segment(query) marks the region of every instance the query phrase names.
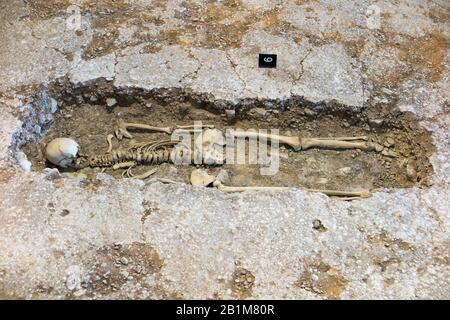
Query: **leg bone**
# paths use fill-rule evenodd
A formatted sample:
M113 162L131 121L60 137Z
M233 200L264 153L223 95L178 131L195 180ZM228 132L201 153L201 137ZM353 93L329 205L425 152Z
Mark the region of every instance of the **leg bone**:
M192 133L201 132L205 129L212 129L216 127L213 125L203 124L199 126L197 125L192 125L180 126L176 126L175 130L180 130L185 131L189 133Z
M343 197L339 199L346 200L352 200L364 198L367 198L371 196L371 192L369 190L355 191L340 191L336 190L316 189L305 189L306 191L323 193L329 196L338 197ZM279 191L293 189L289 187L238 187L224 186L221 182L216 180L212 185L222 192L229 193L235 192L254 191Z
M217 180L213 182L213 186L217 188L219 190L226 193L240 192L249 191L279 191L291 189L293 188L285 187L237 187L227 186L223 185L220 181Z
M311 148L315 148L334 149L338 150L343 149L354 149L369 150L373 150L373 146L369 143L365 142L352 142L348 140L338 140L331 138L302 138L301 141L301 150L305 150Z
M334 149L353 149L372 150L373 148L372 143L362 142L353 142L351 141L368 140L367 136L352 137L320 138L305 138L295 137L258 133L259 132L245 131L241 132L237 131L233 135L238 138L240 137L249 138L264 138L268 140L278 140L280 143L289 145L291 147L296 151L304 150L315 147L317 148Z

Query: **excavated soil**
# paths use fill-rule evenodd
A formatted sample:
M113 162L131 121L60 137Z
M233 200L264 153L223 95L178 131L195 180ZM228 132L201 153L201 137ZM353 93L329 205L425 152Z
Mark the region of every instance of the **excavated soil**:
M52 89L52 94L61 105L54 117L54 121L40 141L26 143L22 149L33 164L33 170L41 170L52 165L45 160L43 151L46 143L57 137L71 137L79 143L82 154L103 154L107 150L106 136L114 131L119 121L142 123L155 126L193 125L193 120L200 120L222 130L227 128L252 129L280 129L280 134L305 137L368 136L371 141L384 145L386 150L395 151L400 157L393 158L374 151L350 150L341 151L317 149L296 152L288 147L281 146L279 172L273 176L264 176L260 174L258 165L247 165L200 166L208 169L212 175L226 169L227 185L236 186L282 186L345 190L374 189L385 187L392 188L426 187L433 170L428 158L434 150L429 132L422 128L410 113L405 113L383 106L383 114L377 105L367 106L361 111L336 105L311 104L298 97L282 101L245 100L233 105L204 96L195 96L180 90L168 89L149 92L112 89L105 84L100 83L83 89ZM158 165L158 170L154 176L188 183L193 166L165 164ZM142 131L133 131L135 141L154 140L167 137L167 135ZM72 174L83 174L92 179L101 168L89 168ZM146 173L152 166L142 165L133 170L133 174ZM117 98L118 104L110 108L106 106L106 98ZM106 172L118 178L122 176L122 170L106 169ZM121 141L113 140L114 147L125 146L131 141L126 139ZM237 111L234 117L226 116L225 109Z

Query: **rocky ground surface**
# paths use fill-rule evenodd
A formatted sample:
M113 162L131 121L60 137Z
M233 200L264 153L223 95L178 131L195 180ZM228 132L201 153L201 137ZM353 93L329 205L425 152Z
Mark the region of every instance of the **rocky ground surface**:
M78 299L101 298L197 298L201 299L262 298L359 299L363 298L443 299L450 297L449 250L450 197L449 132L449 31L450 9L448 1L326 1L197 0L113 1L13 1L0 0L0 211L0 298L65 298ZM115 88L147 90L182 90L203 96L217 104L240 107L246 100L273 99L272 108L294 96L322 108L336 108L342 112L366 110L376 121L397 112L410 112L421 126L430 131L435 148L430 160L434 170L429 187L379 190L371 198L350 202L344 202L297 189L275 193L262 192L227 195L211 188L195 187L185 184L168 185L129 179L116 179L101 173L93 180L62 174L54 169L35 172L20 149L22 143L38 140L49 126L58 107L58 97L50 98L56 81L70 90L89 85L102 78ZM278 69L257 69L257 53L278 53Z

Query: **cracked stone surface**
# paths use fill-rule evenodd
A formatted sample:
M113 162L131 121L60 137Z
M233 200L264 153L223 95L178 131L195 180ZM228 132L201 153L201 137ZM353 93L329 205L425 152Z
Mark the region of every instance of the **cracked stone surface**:
M411 299L445 299L450 296L449 237L450 212L449 117L449 67L450 7L447 1L378 1L379 26L367 12L373 1L225 1L221 2L164 0L150 1L28 1L0 1L0 216L0 298L136 298L145 299L210 298ZM39 93L57 79L64 79L74 87L90 83L102 77L118 88L156 89L161 88L179 88L233 103L247 98L283 100L296 95L321 106L355 110L381 105L387 113L393 109L413 113L431 134L436 148L431 158L434 172L430 188L382 189L368 199L344 202L296 189L277 193L246 193L227 195L212 189L179 184L146 183L131 179L118 180L101 173L94 182L48 169L44 172L26 171L23 157L18 154L20 143L39 138L52 121L52 106L47 96L37 109L33 93ZM239 267L249 271L255 279L249 294L243 297L233 284L233 274ZM278 69L257 69L257 53L278 53ZM67 8L71 3L80 6L81 25L78 30L69 29ZM323 231L312 227L317 218L323 225Z

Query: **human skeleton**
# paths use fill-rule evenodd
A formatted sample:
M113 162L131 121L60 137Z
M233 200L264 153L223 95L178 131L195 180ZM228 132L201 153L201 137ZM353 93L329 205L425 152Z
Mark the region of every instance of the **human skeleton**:
M148 164L155 165L163 163L176 163L175 159L179 159L183 157L194 157L188 148L182 148L179 140L165 139L135 143L125 149L113 149L112 140L115 136L118 140L134 138L128 130L135 129L171 134L176 130L182 130L189 133L205 133L215 127L211 125L194 126L156 127L144 124L120 122L114 133L107 136L108 150L103 154L85 156L78 154L78 146L73 140L65 138L58 138L50 142L46 148L47 160L61 167L71 167L77 169L89 167L96 167L118 169L125 169L123 176L145 179L157 170L151 170L141 175L136 176L132 174L131 169L139 164ZM312 148L331 149L335 150L358 149L368 151L381 152L383 148L379 148L378 144L369 142L367 136L324 138L306 138L268 134L251 131L234 132L234 138L260 138L270 141L277 141L290 147L296 151L306 150ZM333 190L309 189L309 191L321 192L331 196L337 196L347 200L368 197L372 194L367 190L351 192ZM251 190L266 190L270 191L288 189L285 187L237 187L225 186L220 182L212 179L210 184L224 192L237 192ZM391 151L390 156L396 156Z

